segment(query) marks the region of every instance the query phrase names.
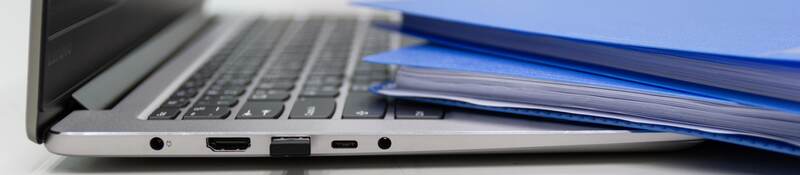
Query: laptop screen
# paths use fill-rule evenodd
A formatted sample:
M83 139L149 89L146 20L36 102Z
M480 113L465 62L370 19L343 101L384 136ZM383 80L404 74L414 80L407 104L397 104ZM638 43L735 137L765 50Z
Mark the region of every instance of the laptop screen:
M34 19L38 18L42 21L40 46L39 87L37 129L54 118L77 107L70 99L71 94L82 85L114 63L120 58L158 32L182 14L202 5L203 0L41 0L42 14L33 14Z

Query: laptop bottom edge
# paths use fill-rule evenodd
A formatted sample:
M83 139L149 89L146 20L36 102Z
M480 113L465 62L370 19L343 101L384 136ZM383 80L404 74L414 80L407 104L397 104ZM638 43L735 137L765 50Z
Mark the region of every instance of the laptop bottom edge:
M685 148L703 141L687 136L668 133L648 132L615 132L535 133L492 133L470 134L458 133L436 134L395 134L389 133L377 134L283 134L223 133L177 133L52 133L45 144L49 151L58 154L72 156L113 157L285 157L330 156L389 155L448 154L519 153L578 152L618 152L672 150Z

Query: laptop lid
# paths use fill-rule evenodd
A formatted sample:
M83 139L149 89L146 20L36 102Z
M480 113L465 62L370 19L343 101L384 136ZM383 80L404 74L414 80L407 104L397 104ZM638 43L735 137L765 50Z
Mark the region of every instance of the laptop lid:
M85 109L70 96L73 92L118 61L129 52L141 44L182 15L202 6L204 0L33 0L31 6L31 19L26 120L27 133L30 140L42 144L47 128L74 110Z

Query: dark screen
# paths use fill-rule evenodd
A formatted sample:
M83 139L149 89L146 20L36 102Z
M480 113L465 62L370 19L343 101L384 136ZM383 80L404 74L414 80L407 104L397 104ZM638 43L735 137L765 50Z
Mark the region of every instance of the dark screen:
M42 40L41 66L39 100L39 126L71 108L70 95L74 91L134 48L138 46L183 14L202 5L203 0L44 0Z

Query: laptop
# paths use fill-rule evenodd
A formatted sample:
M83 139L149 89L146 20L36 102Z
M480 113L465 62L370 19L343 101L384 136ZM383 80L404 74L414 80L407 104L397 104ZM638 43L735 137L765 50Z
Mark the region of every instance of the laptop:
M31 141L44 145L51 153L74 156L146 157L280 157L484 153L632 151L679 149L700 142L698 138L677 134L578 124L446 107L382 97L368 92L369 86L391 79L395 68L361 62L363 56L422 42L371 27L374 22L398 22L397 15L368 12L299 14L268 13L251 15L241 14L213 14L203 10L204 0L108 0L74 1L32 0L27 114L27 133Z

